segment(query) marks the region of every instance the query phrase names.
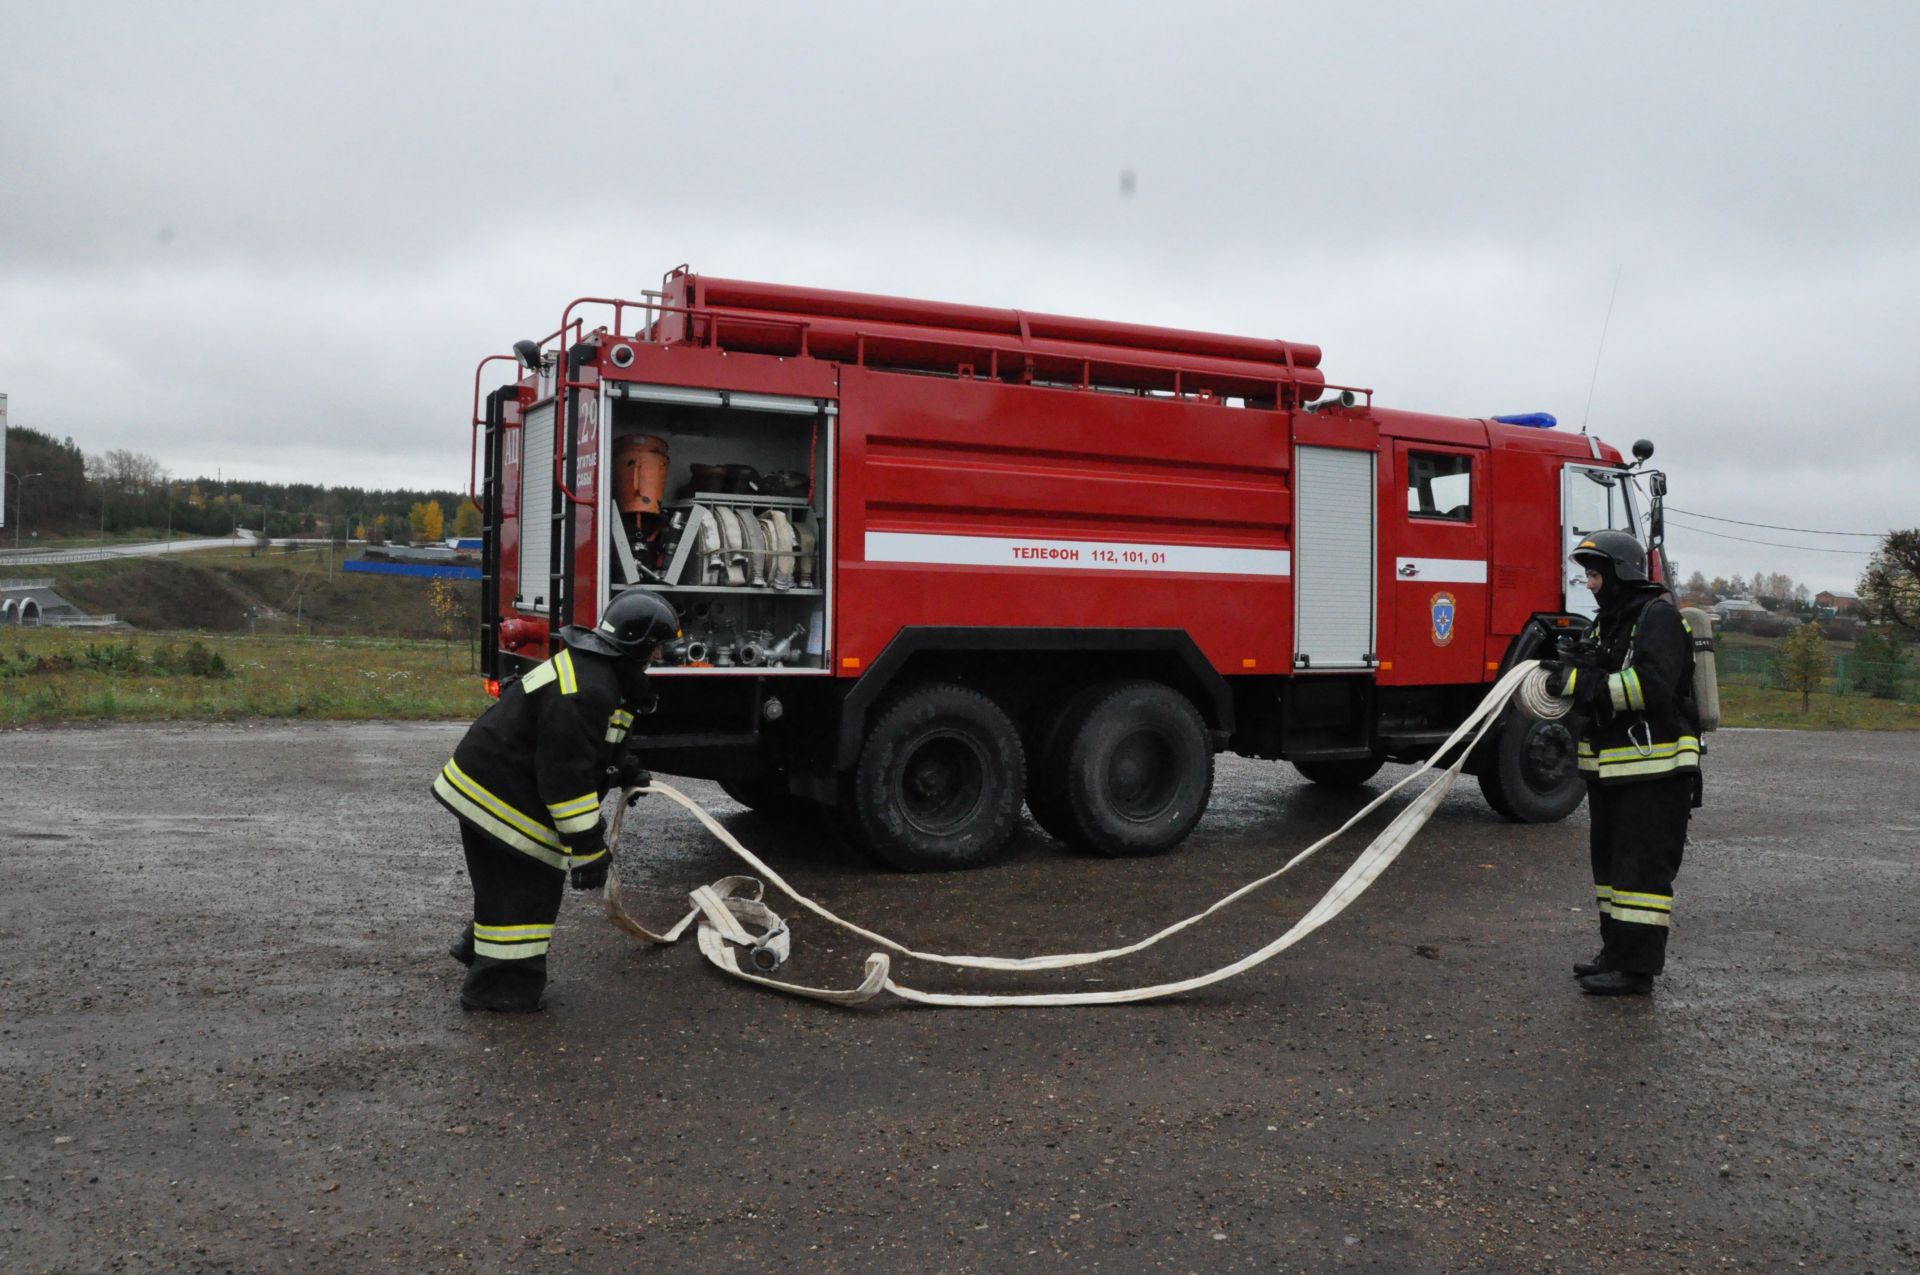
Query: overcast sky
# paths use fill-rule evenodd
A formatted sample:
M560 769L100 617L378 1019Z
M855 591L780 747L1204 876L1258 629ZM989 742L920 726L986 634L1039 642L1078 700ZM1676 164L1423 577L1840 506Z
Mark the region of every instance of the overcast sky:
M48 4L0 0L0 382L16 425L152 455L171 471L370 485L465 486L471 373L479 357L551 329L574 296L638 293L679 262L717 274L1267 335L1320 343L1333 380L1374 387L1381 405L1464 415L1545 409L1591 429L1613 443L1653 438L1679 508L1754 522L1868 532L1920 523L1920 166L1916 4L1698 5L723 4ZM1674 526L1669 545L1685 571L1785 570L1815 588L1850 586L1863 559L1716 539ZM1871 543L1703 523L1721 533L1835 549ZM1619 293L1593 380L1615 275Z

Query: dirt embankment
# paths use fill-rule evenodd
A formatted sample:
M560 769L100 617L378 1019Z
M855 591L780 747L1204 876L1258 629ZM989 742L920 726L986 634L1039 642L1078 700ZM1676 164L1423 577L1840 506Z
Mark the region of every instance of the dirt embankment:
M441 637L443 620L433 607L433 580L351 574L313 553L255 558L162 557L51 568L57 591L89 612L111 613L140 629L224 632L276 632L428 638ZM452 581L454 632L461 635L472 629L478 610L479 588L476 582Z

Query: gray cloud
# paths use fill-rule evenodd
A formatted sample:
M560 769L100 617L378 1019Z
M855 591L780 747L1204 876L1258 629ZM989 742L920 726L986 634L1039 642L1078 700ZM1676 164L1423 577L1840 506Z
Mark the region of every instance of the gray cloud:
M464 482L467 399L477 358L552 325L571 296L639 291L680 260L719 273L1287 336L1322 343L1334 378L1374 386L1385 404L1456 414L1545 408L1580 421L1616 268L1621 286L1593 398L1592 428L1615 441L1654 436L1682 507L1783 525L1877 527L1920 521L1911 490L1920 242L1910 125L1920 101L1906 62L1919 20L1911 6L1357 6L1336 19L1322 6L911 6L629 5L595 11L389 3L375 6L45 6L0 17L8 64L0 96L0 381L21 424L155 455L171 468L343 482ZM1675 533L1676 555L1707 570L1785 569L1819 586L1851 581L1852 561Z

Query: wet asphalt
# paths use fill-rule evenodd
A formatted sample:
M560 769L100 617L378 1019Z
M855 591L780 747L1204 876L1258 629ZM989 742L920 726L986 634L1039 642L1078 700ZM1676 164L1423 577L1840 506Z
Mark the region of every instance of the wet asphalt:
M1679 882L1669 971L1650 1000L1582 997L1567 968L1595 947L1583 811L1561 826L1503 825L1467 779L1371 893L1293 950L1231 981L1166 1003L1098 1008L940 1011L886 1001L854 1010L792 1000L724 979L688 945L646 950L604 922L595 896L571 895L561 917L548 1012L512 1018L462 1014L447 945L467 915L455 825L425 791L463 727L457 723L62 728L0 734L0 1272L807 1270L811 1271L1894 1271L1920 1268L1919 735L1730 733L1714 737L1707 794ZM745 813L705 783L682 783L801 888L856 921L928 949L1018 955L1127 942L1206 905L1339 823L1363 798L1312 789L1285 767L1223 757L1213 810L1187 845L1156 861L1072 857L1028 823L1004 864L967 875L910 878L874 868L820 827ZM1188 976L1257 949L1302 914L1365 840L1357 836L1205 925L1112 966L1015 977L898 964L903 982L967 990L1103 990ZM734 869L691 817L655 798L636 811L621 849L632 907L661 926L685 911L684 892ZM866 946L794 910L795 980L855 984Z

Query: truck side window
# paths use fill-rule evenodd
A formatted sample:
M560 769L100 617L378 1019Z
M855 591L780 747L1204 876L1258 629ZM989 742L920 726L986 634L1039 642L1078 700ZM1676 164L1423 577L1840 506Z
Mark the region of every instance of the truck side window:
M1471 456L1409 451L1408 456L1407 489L1407 511L1410 516L1470 522L1472 517Z

